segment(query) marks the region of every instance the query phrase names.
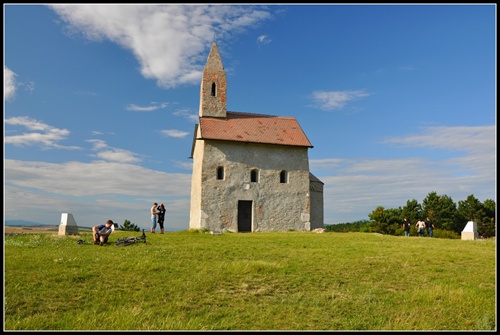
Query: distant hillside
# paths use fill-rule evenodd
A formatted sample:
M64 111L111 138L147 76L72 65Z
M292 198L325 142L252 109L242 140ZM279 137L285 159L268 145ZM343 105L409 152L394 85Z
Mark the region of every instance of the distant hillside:
M34 222L30 221L22 220L5 220L4 222L4 226L15 227L25 227L29 228L32 227L36 227L45 228L54 227L57 229L59 226L59 224L53 224L51 225ZM91 229L91 227L77 226L81 229Z
M4 223L5 226L27 227L31 227L48 226L54 226L52 225L48 225L30 221L22 220L5 220Z

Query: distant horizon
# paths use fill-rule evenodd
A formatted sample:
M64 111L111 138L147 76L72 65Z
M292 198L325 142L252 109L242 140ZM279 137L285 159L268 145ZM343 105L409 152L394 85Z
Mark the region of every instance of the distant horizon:
M61 225L59 224L45 224L31 221L21 220L5 220L4 223L4 227L39 227L43 226L44 227L57 227ZM76 224L80 228L92 229L92 226L83 226ZM142 232L142 229L143 229L147 232L148 232L146 228L141 228L138 232ZM176 232L176 230L164 230L167 232ZM118 225L119 226L124 224L117 224L115 221L114 223ZM18 223L11 223L13 222L20 222ZM118 229L120 228L116 228L114 229Z
M23 226L27 227L34 226L53 226L55 227L60 225L60 223L58 224L47 224L38 222L23 220L4 220L4 226L8 226L12 227L19 226ZM369 221L368 219L366 220L359 220L351 222L335 223L338 224L345 224L354 223L358 222ZM184 229L178 230L169 230L165 229L165 231L174 232L178 231L182 231ZM78 227L88 228L92 228L92 226L82 226L77 224ZM123 225L123 223L121 224L120 224L116 222L113 223L119 225L117 226ZM145 228L139 228L142 230L143 229L148 230ZM189 230L189 228L188 228L184 230ZM326 224L323 226L327 226Z

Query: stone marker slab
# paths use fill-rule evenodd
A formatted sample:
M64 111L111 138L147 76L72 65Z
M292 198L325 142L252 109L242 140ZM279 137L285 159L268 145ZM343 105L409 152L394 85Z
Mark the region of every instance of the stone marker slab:
M79 233L78 226L72 214L70 213L62 213L61 216L61 223L60 223L58 235L75 235Z
M474 240L478 238L477 225L477 223L472 221L469 221L461 233L461 239L464 240Z

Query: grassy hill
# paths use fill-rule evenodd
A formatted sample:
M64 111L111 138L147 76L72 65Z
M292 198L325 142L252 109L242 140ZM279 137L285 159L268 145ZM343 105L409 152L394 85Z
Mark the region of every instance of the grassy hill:
M367 233L332 233L294 232L259 233L228 233L213 235L198 231L186 231L163 234L147 234L147 242L124 247L113 245L117 239L129 236L140 236L139 232L115 231L110 237L110 245L98 246L91 244L91 233L83 233L78 236L58 236L54 234L12 234L5 238L5 266L4 330L297 330L496 330L496 240L467 241L446 239L391 236Z

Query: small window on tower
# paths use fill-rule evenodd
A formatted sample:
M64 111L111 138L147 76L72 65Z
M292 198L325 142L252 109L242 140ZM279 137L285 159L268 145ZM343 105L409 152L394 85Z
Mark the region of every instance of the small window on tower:
M253 169L252 171L251 169L251 182L258 182L258 173L257 169Z
M288 181L288 177L287 172L283 170L283 171L280 172L280 183L287 183Z
M224 168L221 166L220 165L217 169L217 179L219 180L223 180L224 178Z
M211 90L211 96L216 96L216 84L214 83L212 83Z

